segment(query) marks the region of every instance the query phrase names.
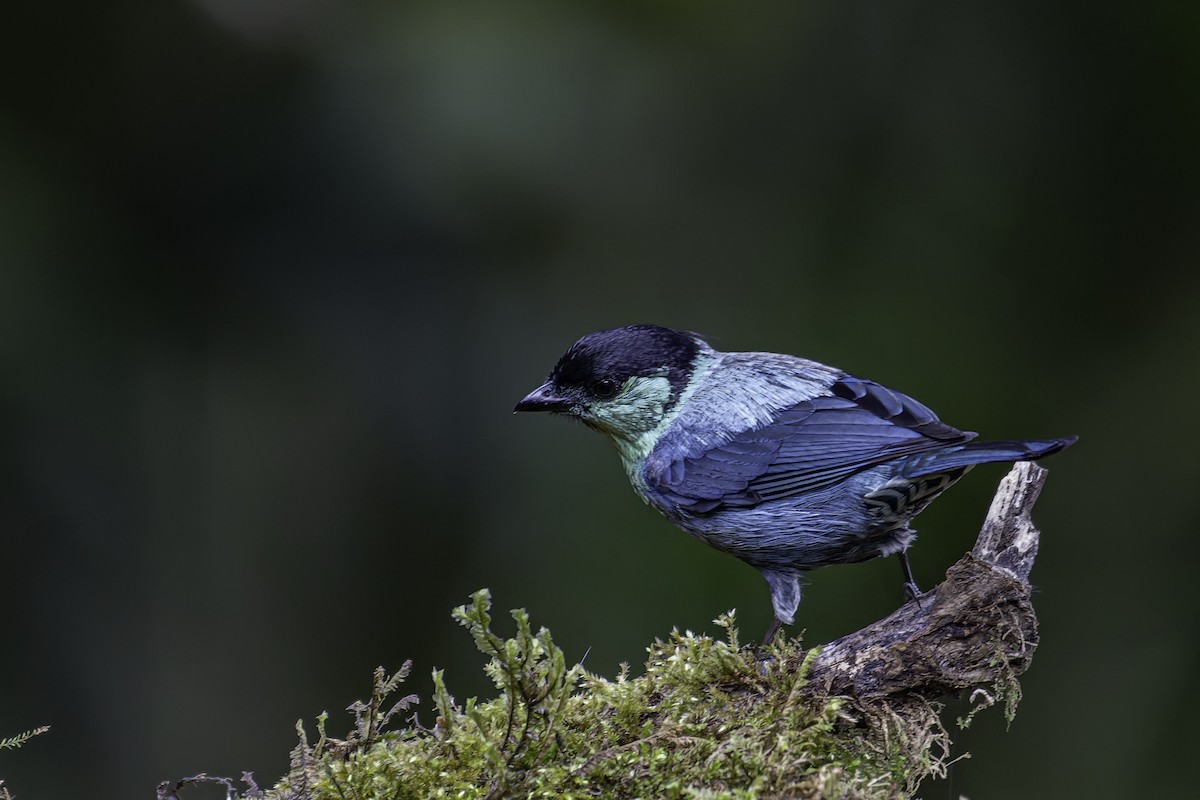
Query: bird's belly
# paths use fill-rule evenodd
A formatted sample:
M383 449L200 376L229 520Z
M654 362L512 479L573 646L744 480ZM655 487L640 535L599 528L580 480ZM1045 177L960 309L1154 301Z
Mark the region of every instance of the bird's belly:
M903 550L913 536L903 519L881 521L862 500L864 487L848 485L851 481L821 491L746 508L726 508L701 516L685 516L662 509L676 526L717 549L731 554L757 567L784 566L804 570L830 565L862 561Z
M859 526L839 525L828 519L815 520L808 524L794 518L780 520L766 511L739 512L735 516L721 513L677 523L678 527L715 548L731 554L756 566L786 566L803 570L834 564L862 561L882 555L885 544L890 538L885 532L865 530Z

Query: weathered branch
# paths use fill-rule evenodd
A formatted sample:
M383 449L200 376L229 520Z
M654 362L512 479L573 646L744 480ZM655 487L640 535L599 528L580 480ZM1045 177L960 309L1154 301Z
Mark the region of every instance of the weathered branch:
M1000 484L974 548L948 570L945 581L887 617L821 648L810 673L809 690L867 698L898 696L936 698L952 692L1007 680L1027 670L1038 641L1037 621L1030 600L1028 576L1037 553L1039 533L1030 520L1030 513L1044 483L1046 470L1030 462L1017 463Z

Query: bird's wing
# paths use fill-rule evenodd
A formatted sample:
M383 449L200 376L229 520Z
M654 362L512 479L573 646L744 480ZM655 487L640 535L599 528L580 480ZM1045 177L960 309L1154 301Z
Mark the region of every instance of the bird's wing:
M722 507L744 507L825 488L867 468L908 455L973 439L975 434L961 431L940 421L932 411L912 398L873 382L847 376L830 386L831 395L809 399L781 410L769 424L739 433L724 443L701 452L686 454L667 462L647 463L646 476L649 486L682 511L692 514L705 514Z

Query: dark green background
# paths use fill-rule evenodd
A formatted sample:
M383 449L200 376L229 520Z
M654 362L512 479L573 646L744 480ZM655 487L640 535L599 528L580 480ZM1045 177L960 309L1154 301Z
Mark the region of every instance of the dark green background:
M720 348L786 351L825 361L916 395L953 424L997 437L1080 434L1080 444L1056 458L1036 517L1046 533L1035 571L1043 637L1011 732L994 712L957 738L953 784L927 786L926 797L1122 798L1187 795L1198 738L1197 348L1199 344L1200 6L1069 4L603 2L559 3L131 0L110 4L42 5L5 11L0 114L0 738L45 723L54 731L0 758L0 774L19 798L152 798L156 782L203 771L273 780L285 769L296 719L332 710L334 734L350 724L338 710L368 690L372 667L411 659L424 722L435 665L458 697L489 691L468 638L448 612L481 585L493 588L500 609L525 605L575 659L608 676L675 625L713 632L712 617L734 606L754 639L770 617L765 587L754 571L681 535L637 500L603 439L559 420L509 414L579 334L643 320L702 331ZM816 644L889 612L900 600L896 564L876 562L813 574L797 620ZM923 517L913 561L928 585L970 544L1002 468L979 469Z

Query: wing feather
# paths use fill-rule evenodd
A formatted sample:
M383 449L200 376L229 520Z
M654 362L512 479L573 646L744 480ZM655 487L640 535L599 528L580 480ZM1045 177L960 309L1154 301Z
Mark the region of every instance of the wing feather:
M970 440L975 436L941 422L931 410L905 395L872 382L847 376L830 387L831 395L812 398L780 411L770 424L739 433L731 439L705 451L677 458L666 464L647 467L646 481L665 499L690 514L706 514L724 507L746 507L832 486L860 471L893 459Z

